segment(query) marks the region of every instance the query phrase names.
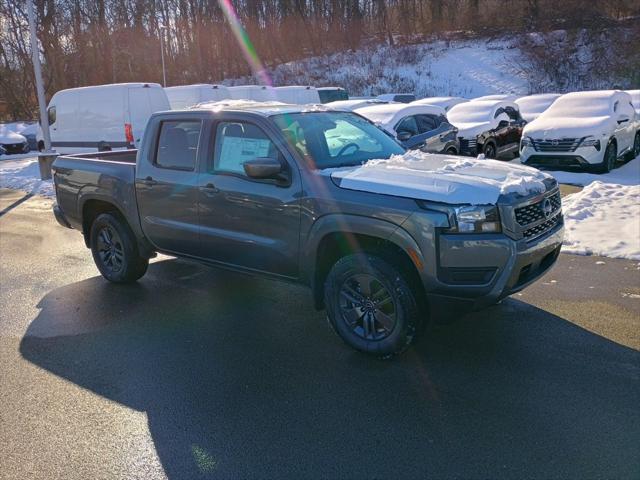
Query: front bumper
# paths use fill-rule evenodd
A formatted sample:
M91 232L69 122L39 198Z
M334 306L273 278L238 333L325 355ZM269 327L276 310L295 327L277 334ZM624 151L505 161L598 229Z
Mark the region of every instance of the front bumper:
M14 144L2 144L2 146L6 154L20 154L29 152L29 148L28 143L18 143Z
M580 147L572 152L543 152L537 151L532 147L524 147L520 153L520 157L521 163L530 166L541 168L588 168L602 164L604 156L604 152L602 148L598 151L595 147Z
M71 225L60 208L57 204L53 204L53 212L54 216L59 224L64 227L72 229Z

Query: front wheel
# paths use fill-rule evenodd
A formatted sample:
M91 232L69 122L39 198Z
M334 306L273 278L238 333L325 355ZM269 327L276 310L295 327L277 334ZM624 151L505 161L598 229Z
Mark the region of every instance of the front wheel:
M495 159L496 157L496 145L491 142L489 142L485 144L483 151L485 158L490 159Z
M627 158L625 158L629 161L634 159L639 156L640 156L640 132L637 132L635 136L633 147L631 151L627 154Z
M90 244L94 261L100 272L107 280L116 283L128 283L136 281L145 274L148 266L148 259L140 256L134 234L124 220L118 215L114 213L102 213L94 220L90 232Z
M388 358L401 353L411 344L419 330L420 320L417 299L402 273L378 256L365 253L349 255L341 259L332 267L325 284L325 303L330 323L337 334L349 345L357 350L383 358Z
M617 157L617 150L615 142L609 142L605 150L602 163L600 167L600 173L608 173L614 168Z

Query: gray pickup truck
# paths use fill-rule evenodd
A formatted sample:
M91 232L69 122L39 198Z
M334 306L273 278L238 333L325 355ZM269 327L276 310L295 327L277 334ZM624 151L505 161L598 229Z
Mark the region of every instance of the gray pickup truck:
M311 287L316 308L326 308L331 325L348 345L384 358L399 353L409 345L427 319L439 312L488 306L530 284L552 266L559 253L564 232L558 185L552 177L527 167L451 156L408 153L384 132L358 114L297 106L249 104L156 113L149 122L139 150L58 157L52 166L57 199L53 214L61 225L81 231L101 274L111 282L132 282L142 277L156 252L193 259L211 265L302 283ZM424 157L405 160L409 154Z

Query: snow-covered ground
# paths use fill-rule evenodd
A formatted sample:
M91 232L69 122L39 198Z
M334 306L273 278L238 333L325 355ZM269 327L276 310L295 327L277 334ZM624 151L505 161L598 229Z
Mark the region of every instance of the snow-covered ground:
M549 172L562 183L586 186L582 191L566 196L563 201L563 209L565 216L566 239L563 251L567 253L587 255L595 255L640 260L640 156L607 174L599 175L584 173L562 172ZM0 188L9 188L50 197L55 195L52 182L40 180L37 157L15 158L21 155L0 161Z

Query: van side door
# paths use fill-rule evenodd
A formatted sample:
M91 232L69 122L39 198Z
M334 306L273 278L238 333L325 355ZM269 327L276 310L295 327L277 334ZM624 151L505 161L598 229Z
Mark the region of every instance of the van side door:
M300 198L302 190L297 164L288 151L283 136L268 124L268 120L247 115L226 113L219 117L212 125L208 137L211 147L200 172L198 199L201 244L199 256L220 264L293 278L298 277L300 222ZM245 161L266 157L276 159L281 162L286 180L280 181L269 179L260 180L247 177L243 165Z
M151 243L161 251L185 255L196 255L198 246L198 175L197 166L199 158L203 156L203 119L195 115L153 117L148 131L151 137L145 139L137 161L136 178L136 195L140 219L143 231Z

